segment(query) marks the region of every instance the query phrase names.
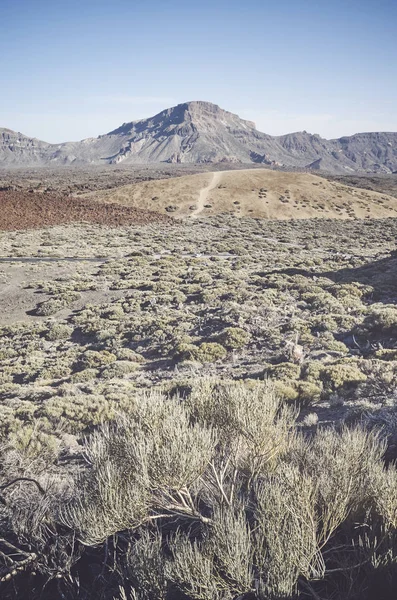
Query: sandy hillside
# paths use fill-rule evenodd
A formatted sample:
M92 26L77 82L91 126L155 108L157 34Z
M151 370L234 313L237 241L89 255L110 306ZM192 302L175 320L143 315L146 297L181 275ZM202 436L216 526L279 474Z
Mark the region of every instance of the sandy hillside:
M389 216L397 217L397 199L384 194L350 187L309 174L273 171L265 169L226 171L185 176L171 179L144 182L86 195L99 201L124 205L171 214L177 217L195 217L225 213L233 213L238 216L250 216L277 219L322 217L329 218L370 217L374 218Z

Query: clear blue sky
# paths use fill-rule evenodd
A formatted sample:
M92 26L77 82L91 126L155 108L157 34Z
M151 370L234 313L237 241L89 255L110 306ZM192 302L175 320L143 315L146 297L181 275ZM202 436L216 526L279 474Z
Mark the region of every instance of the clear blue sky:
M150 116L167 107L189 100L208 100L257 123L258 129L275 135L304 129L330 138L361 131L397 131L397 0L195 0L0 0L0 125L52 142L80 139L105 133L124 122Z

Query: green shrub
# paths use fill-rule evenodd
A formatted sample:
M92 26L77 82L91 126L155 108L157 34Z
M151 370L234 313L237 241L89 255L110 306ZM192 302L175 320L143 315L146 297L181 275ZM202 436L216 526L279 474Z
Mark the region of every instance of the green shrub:
M135 362L136 363L141 363L145 361L144 357L140 354L131 349L122 347L124 348L117 349L117 358L118 360Z
M82 370L87 368L91 369L94 368L99 368L109 364L117 360L116 356L112 353L107 350L96 351L92 350L88 350L82 354L77 364L77 367Z
M269 377L272 379L285 381L296 380L300 378L301 372L301 367L296 364L288 362L283 362L278 364L268 366L264 371L264 375Z
M204 363L209 362L214 362L223 359L227 355L227 351L221 344L214 342L202 342L199 346L196 352L193 356L193 359Z
M72 374L71 377L71 381L75 383L82 383L93 380L94 379L99 375L99 369L87 368Z
M299 396L298 392L295 385L289 385L286 381L275 380L273 383L276 394L282 399L288 402L293 402L297 400Z
M219 334L217 338L219 343L229 350L238 349L243 347L249 342L250 338L249 333L242 329L237 327L227 327Z
M8 437L11 431L15 430L18 426L18 422L15 416L15 412L13 408L9 406L0 405L0 439L6 440Z
M330 389L335 390L352 385L364 382L367 380L367 376L358 369L356 365L352 364L345 364L341 363L324 367L321 372L321 377L325 386L329 387Z
M59 439L51 433L42 431L35 425L26 425L17 429L10 437L9 443L14 449L22 454L25 460L32 460L39 459L42 461L52 462L56 459L60 445Z
M35 311L37 316L49 316L54 314L65 308L70 307L74 302L80 298L80 294L72 292L67 294L61 295L55 298L50 298L43 302L38 304Z
M320 400L321 395L322 391L322 385L318 384L308 381L298 381L295 386L298 394L298 399L300 404L304 406L308 406L315 403Z
M136 371L139 367L139 364L126 360L119 360L113 362L107 366L102 369L100 377L107 379L114 378L121 378Z
M357 332L361 335L367 335L377 338L387 336L397 336L397 307L393 306L374 306L371 307L362 324L357 328Z
M69 339L73 332L73 328L65 324L59 323L60 324L54 323L49 327L48 331L45 335L45 337L48 341L52 341Z
M397 349L380 349L375 352L374 356L379 359L387 361L397 361Z
M304 366L303 379L318 385L321 381L324 385L324 387L331 391L335 391L344 387L354 386L367 380L367 375L362 372L354 362L344 362L328 364L324 364L320 361L311 361Z
M49 316L54 314L67 307L67 303L65 299L57 298L51 298L48 300L38 304L36 308L36 315L41 316Z
M197 361L203 363L210 363L225 358L227 351L223 346L215 342L204 342L197 346L193 344L183 342L176 345L174 356L176 360L185 361Z
M95 394L84 394L80 393L72 396L54 396L45 401L36 411L35 417L41 419L46 419L55 426L60 427L67 431L72 433L84 430L86 427L98 424L114 417L113 405L101 395Z

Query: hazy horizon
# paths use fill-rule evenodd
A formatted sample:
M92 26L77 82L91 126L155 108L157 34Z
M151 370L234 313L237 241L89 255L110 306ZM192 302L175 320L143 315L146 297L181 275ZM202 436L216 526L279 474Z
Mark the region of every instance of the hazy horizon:
M0 62L3 91L0 107L0 125L49 142L75 141L107 133L123 123L153 116L164 109L190 100L206 100L255 123L260 131L273 135L305 130L329 139L366 131L397 131L397 42L394 29L397 18L397 4L388 0L321 3L308 0L298 3L286 0L274 4L263 0L248 0L243 5L234 0L202 1L196 6L177 0L166 3L155 0L142 5L124 0L116 0L111 5L101 0L88 0L82 4L74 0L66 4L44 0L2 1L0 13L3 28L0 44Z

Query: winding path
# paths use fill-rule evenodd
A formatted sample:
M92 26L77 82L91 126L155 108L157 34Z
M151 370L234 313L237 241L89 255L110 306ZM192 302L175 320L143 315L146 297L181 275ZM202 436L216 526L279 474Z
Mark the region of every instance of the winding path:
M212 178L209 184L205 187L200 190L199 194L198 203L196 209L191 213L191 217L195 217L199 215L203 210L206 202L207 202L208 196L211 190L212 190L217 186L221 179L223 171L215 172L212 174Z

